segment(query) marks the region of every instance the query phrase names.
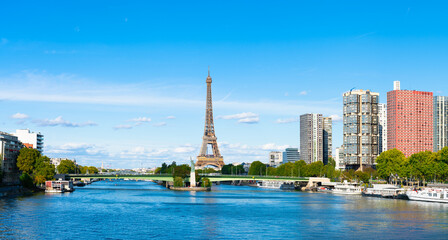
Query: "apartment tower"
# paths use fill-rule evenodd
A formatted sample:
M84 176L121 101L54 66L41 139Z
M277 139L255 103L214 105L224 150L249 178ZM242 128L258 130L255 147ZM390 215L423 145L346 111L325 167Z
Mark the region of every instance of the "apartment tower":
M428 150L433 152L433 136L434 132L433 125L433 93L413 90L401 90L395 86L395 81L394 83L394 90L387 93L387 115L388 137L387 143L388 145L388 149L396 148L404 153L407 157L415 153Z
M379 93L372 92L369 90L353 90L343 94L343 134L344 158L347 169L358 169L362 170L364 166L371 166L373 165L378 154L378 111Z

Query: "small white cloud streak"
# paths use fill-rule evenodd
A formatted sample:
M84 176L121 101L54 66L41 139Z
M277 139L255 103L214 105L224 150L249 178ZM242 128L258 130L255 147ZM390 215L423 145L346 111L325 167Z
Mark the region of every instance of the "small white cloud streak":
M127 125L117 125L113 128L116 130L123 129L131 129L136 125L129 125L125 124Z
M151 118L147 117L138 117L140 118L135 118L128 121L137 122L142 122L140 123L146 122L150 122L152 121Z
M63 116L58 116L57 118L53 119L35 120L34 122L41 126L45 127L46 126L52 127L56 126L69 127L79 127L94 126L98 125L95 123L90 121L83 123L73 123L66 120L61 117Z
M338 122L343 120L343 117L340 116L336 114L331 115L329 116L331 117L333 122Z
M176 117L174 116L167 116L166 119L176 119Z
M302 91L298 94L301 95L307 95L309 93L306 91Z
M17 113L13 115L12 114L11 118L16 119L17 119L23 120L28 118L30 117L26 114L21 113Z
M160 123L156 123L152 126L158 127L162 127L167 125L167 123L165 122L158 122Z
M298 122L299 120L299 118L295 117L296 118L279 119L278 118L275 122L279 124L283 124L290 123Z

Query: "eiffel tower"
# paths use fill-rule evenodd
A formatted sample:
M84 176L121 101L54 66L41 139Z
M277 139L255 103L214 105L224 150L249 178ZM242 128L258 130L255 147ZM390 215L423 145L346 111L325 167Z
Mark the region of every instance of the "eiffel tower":
M197 161L195 165L195 169L201 169L208 165L214 166L221 170L224 165L223 157L220 154L217 143L217 139L215 135L213 116L212 100L212 96L211 87L212 79L210 76L210 69L208 69L208 76L206 80L207 86L206 114L205 119L205 124L203 140L201 148L200 153L197 157ZM210 152L206 151L210 148L212 151Z

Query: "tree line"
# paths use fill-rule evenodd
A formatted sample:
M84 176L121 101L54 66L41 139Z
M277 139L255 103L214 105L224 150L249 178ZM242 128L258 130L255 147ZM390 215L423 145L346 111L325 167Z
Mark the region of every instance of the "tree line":
M398 179L402 181L446 181L448 177L448 147L444 147L443 149L437 152L425 151L413 154L407 158L403 153L397 149L392 149L384 152L379 155L376 161L377 165L378 176L383 179L390 181L390 179Z
M56 171L61 174L66 174L78 172L79 173L97 173L98 169L95 167L90 166L90 167L85 166L77 165L72 161L68 160L62 160L57 168L50 162L50 158L46 156L41 154L38 150L34 149L26 148L22 148L19 153L17 160L17 166L21 173L20 180L23 186L32 189L37 185L41 185L45 183L45 181L54 180L54 178Z

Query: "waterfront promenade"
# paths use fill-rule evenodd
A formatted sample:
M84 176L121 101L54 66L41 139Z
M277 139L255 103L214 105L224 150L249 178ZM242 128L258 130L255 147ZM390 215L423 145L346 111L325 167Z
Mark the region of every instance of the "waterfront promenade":
M212 192L183 192L171 191L151 182L114 180L97 182L68 194L38 194L31 197L0 199L1 239L149 239L246 239L338 239L445 239L448 226L448 205L444 204L373 198L366 198L359 196L340 196L332 194L269 190L252 187L223 185L215 186Z

